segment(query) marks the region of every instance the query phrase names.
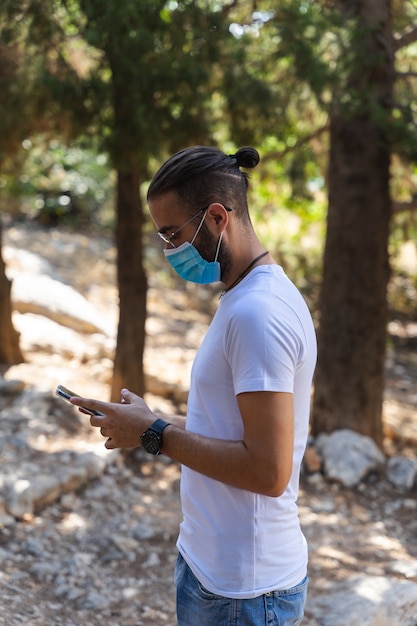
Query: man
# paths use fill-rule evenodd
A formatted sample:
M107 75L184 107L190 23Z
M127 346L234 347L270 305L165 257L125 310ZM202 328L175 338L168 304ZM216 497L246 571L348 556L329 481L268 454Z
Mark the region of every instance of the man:
M260 159L256 149L240 148L235 155L227 155L215 148L197 146L180 151L163 164L152 181L147 195L151 216L165 245L165 257L181 277L199 283L222 281L225 287L217 311L193 363L186 419L177 415L162 421L139 397L124 389L120 405L73 397L72 402L106 414L90 418L93 426L100 428L108 448L143 446L149 453L162 453L182 464L181 497L183 516L177 545L179 552L175 575L177 590L177 614L179 626L219 626L296 625L302 619L307 590L307 547L299 525L297 506L299 473L308 433L310 391L316 359L316 339L311 317L301 295L260 243L251 224L247 202L248 175L239 168L254 168Z

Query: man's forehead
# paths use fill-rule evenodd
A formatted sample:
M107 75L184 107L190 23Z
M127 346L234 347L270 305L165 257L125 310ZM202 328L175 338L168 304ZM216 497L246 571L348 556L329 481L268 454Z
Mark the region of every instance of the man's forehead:
M158 232L164 233L173 231L180 227L186 218L184 207L177 194L172 190L150 200L148 204L151 217Z

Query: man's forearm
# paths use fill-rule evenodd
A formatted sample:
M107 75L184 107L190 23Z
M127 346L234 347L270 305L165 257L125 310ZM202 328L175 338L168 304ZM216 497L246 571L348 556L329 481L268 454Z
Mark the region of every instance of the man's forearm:
M243 441L229 441L202 436L173 426L164 429L164 441L162 449L162 454L204 475L234 487L270 496L279 496L286 488L287 480L279 476L280 471L275 459L269 459L265 457L255 458Z

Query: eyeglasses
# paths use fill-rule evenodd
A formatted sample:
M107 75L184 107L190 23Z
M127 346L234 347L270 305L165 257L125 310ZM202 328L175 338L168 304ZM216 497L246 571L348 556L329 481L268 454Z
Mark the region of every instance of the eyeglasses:
M178 234L178 232L191 222L202 213L206 211L210 205L209 205L204 208L200 210L193 216L187 221L177 229L169 235L167 235L161 231L157 231L158 236L166 243L171 245L171 246L175 247L176 246L172 243L172 239Z
M208 210L210 204L200 210L171 234L167 235L163 232L157 231L158 236L166 243L175 248L175 244L171 241L178 233L182 229L190 223L196 218L203 213ZM225 206L224 208L228 211L233 210L230 208Z

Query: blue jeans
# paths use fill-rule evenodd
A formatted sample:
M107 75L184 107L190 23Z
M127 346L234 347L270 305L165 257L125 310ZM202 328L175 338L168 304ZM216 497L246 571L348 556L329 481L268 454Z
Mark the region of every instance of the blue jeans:
M270 592L252 599L232 599L216 595L205 589L196 578L180 554L177 560L175 571L175 580L177 591L177 612L178 626L295 626L301 623L304 613L304 607L307 595L308 580L307 576L299 585L288 590Z

